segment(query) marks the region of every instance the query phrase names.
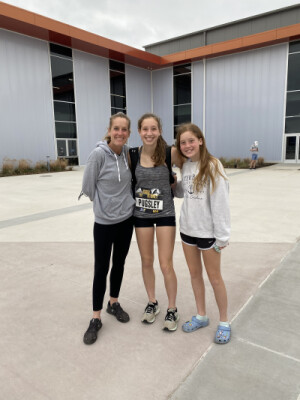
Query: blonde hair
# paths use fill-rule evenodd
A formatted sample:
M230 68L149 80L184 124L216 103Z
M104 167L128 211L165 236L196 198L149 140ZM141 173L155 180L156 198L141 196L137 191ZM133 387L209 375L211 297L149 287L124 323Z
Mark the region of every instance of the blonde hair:
M217 158L213 157L207 150L206 143L203 133L197 125L190 123L180 125L177 129L176 146L178 151L182 156L186 158L182 153L180 149L180 138L182 134L188 131L192 132L196 138L202 140L202 146L199 145L199 170L198 174L194 177L194 190L198 192L207 184L210 179L212 186L212 193L215 189L216 185L216 179L217 175L221 175L224 179L228 179L222 172L220 168L220 163Z
M166 148L167 144L165 140L163 139L162 134L162 125L161 121L159 117L152 113L147 113L143 115L142 115L138 121L138 128L139 132L141 130L142 124L145 119L152 118L157 122L159 133L160 131L160 135L158 138L155 150L153 156L151 157L154 163L154 167L165 164L166 152Z
M118 113L111 115L110 119L109 120L109 126L107 130L106 137L105 135L104 140L109 144L111 140L111 138L109 134L110 129L112 128L113 122L116 118L123 118L127 120L128 126L128 130L130 134L130 130L131 122L128 116L122 112L118 112Z

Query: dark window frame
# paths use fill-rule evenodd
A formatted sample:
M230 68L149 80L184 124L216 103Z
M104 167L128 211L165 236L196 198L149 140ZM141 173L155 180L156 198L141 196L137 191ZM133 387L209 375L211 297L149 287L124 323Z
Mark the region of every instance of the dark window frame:
M119 112L126 114L127 107L126 96L126 81L125 68L125 64L114 60L109 60L109 66L110 88L111 116Z
M191 122L192 114L192 62L191 63L173 66L173 121L174 139L176 139L176 130L179 125L183 123L187 123ZM185 108L189 108L188 112L181 115L178 111ZM186 81L187 85L183 85Z
M74 80L73 55L72 49L67 47L58 45L53 43L49 43L51 72L52 78L53 102L53 106L55 129L55 135L57 154L57 158L66 158L74 165L78 165L78 148L75 99ZM63 123L71 129L66 129L66 134L63 133L63 129L59 132L58 126L63 127ZM59 70L60 68L63 73L65 69L66 74L59 75ZM73 143L73 148L75 148L75 154L69 154L73 152L71 143ZM65 68L69 64L70 68Z

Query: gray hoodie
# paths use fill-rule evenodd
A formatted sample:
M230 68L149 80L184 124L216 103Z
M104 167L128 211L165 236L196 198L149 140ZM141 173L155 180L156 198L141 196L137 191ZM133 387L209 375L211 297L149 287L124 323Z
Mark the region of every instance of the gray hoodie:
M133 213L135 202L132 196L131 183L131 172L129 168L127 160L128 154L128 147L124 145L120 155L118 155L111 150L106 141L97 142L97 147L91 152L86 165L83 178L82 193L89 197L93 203L93 207L96 223L107 225L118 223L123 221L130 217Z

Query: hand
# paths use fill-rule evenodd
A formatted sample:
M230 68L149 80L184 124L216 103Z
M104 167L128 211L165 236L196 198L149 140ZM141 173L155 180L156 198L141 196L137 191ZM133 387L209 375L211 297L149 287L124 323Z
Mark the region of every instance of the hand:
M175 172L173 172L174 182L175 183L171 184L171 189L174 191L176 187L177 183L177 176Z

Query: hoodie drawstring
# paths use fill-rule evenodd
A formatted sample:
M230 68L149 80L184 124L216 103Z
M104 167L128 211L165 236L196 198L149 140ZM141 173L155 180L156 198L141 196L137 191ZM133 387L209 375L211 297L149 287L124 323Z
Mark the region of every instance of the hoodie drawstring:
M118 159L117 155L114 153L113 153L116 160L117 165L118 175L119 183L121 181L120 177L120 173Z
M123 156L125 165L126 165L126 169L130 168L128 166L128 165L125 154L124 150L123 152Z

